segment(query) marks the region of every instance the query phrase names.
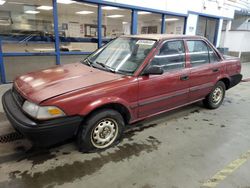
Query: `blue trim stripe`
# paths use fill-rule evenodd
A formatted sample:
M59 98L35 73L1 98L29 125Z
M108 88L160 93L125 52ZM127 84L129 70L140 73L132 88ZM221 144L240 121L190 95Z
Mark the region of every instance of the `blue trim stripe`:
M0 66L1 80L2 83L6 83L6 79L5 70L3 59L2 46L1 37L0 39Z
M59 41L60 43L59 38L58 23L58 18L57 1L55 0L53 0L53 15L54 27L55 43L56 60L56 65L60 65L60 46Z

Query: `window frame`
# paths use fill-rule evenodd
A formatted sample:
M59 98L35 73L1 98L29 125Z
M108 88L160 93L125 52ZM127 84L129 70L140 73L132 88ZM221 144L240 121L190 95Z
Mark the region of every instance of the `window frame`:
M184 69L188 67L187 64L187 50L186 46L185 41L182 37L181 39L164 39L158 46L155 53L152 57L150 61L146 67L146 68L150 66L151 66L151 64L156 55L158 55L160 51L160 50L163 46L165 44L168 42L181 41L183 44L185 56L184 54L185 59L184 62L184 67L170 70L168 71L164 71L164 73L163 74L179 71Z

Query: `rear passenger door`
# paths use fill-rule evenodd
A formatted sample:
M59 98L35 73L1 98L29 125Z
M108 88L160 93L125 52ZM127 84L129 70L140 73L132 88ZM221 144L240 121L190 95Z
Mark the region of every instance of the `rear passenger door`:
M205 97L206 95L210 93L211 90L215 84L220 73L219 62L220 60L216 53L213 50L205 41L201 40L187 40L188 53L190 61L191 68L190 69L190 85L189 102L192 101L198 100Z
M148 116L176 107L182 105L186 103L189 90L189 82L188 78L189 74L189 69L186 68L186 56L184 44L184 40L171 40L163 43L158 52L148 66L157 66L161 67L165 72L161 75L147 75L139 76L139 101L138 99L139 107L139 116L140 118Z

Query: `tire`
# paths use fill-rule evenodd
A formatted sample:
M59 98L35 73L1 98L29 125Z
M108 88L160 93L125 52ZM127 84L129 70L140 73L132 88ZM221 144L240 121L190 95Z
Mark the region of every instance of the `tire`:
M100 150L104 150L118 143L119 142L124 130L125 125L124 120L121 114L118 112L114 110L110 109L103 109L95 112L88 117L80 129L77 136L77 144L79 148L79 151L84 152L94 152Z
M226 88L224 82L220 81L218 81L211 92L210 93L203 101L205 107L207 107L209 109L215 109L219 107L222 103L224 99L225 95Z

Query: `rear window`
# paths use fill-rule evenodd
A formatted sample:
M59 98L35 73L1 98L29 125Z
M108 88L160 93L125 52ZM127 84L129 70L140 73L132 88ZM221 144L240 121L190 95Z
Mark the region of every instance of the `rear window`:
M209 63L209 57L208 48L205 42L203 41L197 40L193 40L195 41L187 41L187 45L189 50L190 60L192 67L198 66L200 65Z

